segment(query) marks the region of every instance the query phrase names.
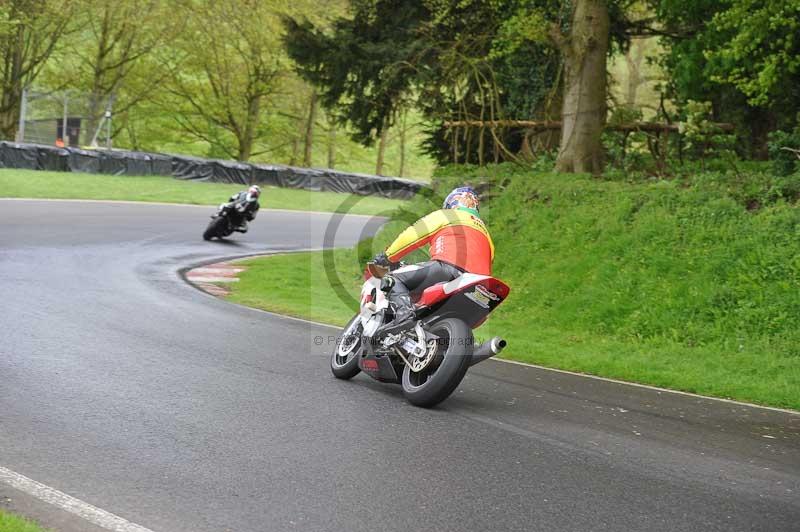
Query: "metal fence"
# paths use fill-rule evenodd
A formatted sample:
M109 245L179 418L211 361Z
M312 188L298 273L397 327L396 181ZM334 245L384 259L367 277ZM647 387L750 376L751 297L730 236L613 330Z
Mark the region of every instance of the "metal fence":
M111 123L113 108L113 98L99 98L92 95L70 90L53 92L45 92L23 89L16 143L33 143L61 147L102 146L111 149Z

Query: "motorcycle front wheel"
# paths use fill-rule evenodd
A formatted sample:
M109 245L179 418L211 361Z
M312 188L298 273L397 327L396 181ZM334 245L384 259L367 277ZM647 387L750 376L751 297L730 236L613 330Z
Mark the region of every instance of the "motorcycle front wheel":
M224 217L218 216L210 221L206 229L203 234L203 239L208 241L215 237L222 237L222 228L223 224L227 222Z
M330 361L331 371L336 378L347 380L353 378L361 371L358 364L359 359L361 352L361 334L363 329L360 317L360 315L356 315L345 327L336 341Z
M446 399L459 385L469 366L473 351L473 334L469 326L461 320L449 318L436 323L429 329L439 339L431 342L433 360L419 372L415 372L406 364L402 377L402 386L406 399L412 404L422 407L432 407Z

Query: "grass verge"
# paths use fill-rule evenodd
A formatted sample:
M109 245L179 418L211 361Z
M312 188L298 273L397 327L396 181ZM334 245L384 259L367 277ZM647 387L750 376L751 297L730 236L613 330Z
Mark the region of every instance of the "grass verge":
M330 254L336 262L332 283L325 273L323 252L308 252L269 256L250 259L239 262L248 269L239 275L240 281L226 286L233 290L227 299L237 303L287 315L334 325L344 325L354 313L354 304L357 298L362 280L353 267L356 262L356 252L350 249L339 249ZM342 289L346 295L340 298Z
M205 205L217 205L244 187L239 185L185 181L163 176L121 176L8 169L0 169L0 197L13 198L71 199L115 200L178 203ZM329 192L315 192L298 189L265 187L262 204L266 208L277 208L295 210L335 212L352 195ZM349 212L355 214L378 214L396 208L402 201L368 196L358 196Z
M5 532L46 532L45 530L32 521L13 515L2 510L0 510L0 531Z
M481 187L486 201L482 211L497 245L496 274L513 288L510 297L477 333L484 338L498 333L510 340L504 358L702 394L800 410L800 265L800 208L771 184L753 209L754 192L723 176L698 176L691 182L629 183L541 173L516 176L497 171L497 175L464 178L462 168L458 183L467 180ZM364 261L417 215L436 208L436 202L419 199L409 210L399 211L396 218L367 248L338 250L330 254L333 263L327 268L321 252L252 259L229 298L233 301L281 313L341 325L352 316ZM449 189L457 180L442 177L442 190ZM752 187L754 180L747 180L743 186Z

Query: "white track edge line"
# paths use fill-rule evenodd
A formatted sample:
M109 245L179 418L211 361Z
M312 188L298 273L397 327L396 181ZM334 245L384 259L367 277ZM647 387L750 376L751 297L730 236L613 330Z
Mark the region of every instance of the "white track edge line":
M204 205L183 203L158 202L123 200L104 200L100 199L44 198L4 197L0 197L1 201L29 201L52 202L91 203L103 203L116 204L139 205L172 206L179 207L212 208L217 205ZM267 206L263 208L265 212L294 213L301 213L320 215L333 215L337 214L345 216L372 218L384 218L383 216L363 214L340 213L328 211L297 210L289 209L271 208Z
M703 395L695 393L658 387L656 386L621 380L605 377L549 367L523 362L494 357L490 360L558 373L646 389L653 391L675 394L748 407L790 414L800 416L800 411L762 405L730 399ZM301 322L317 326L340 330L341 327L326 323L317 322L248 306L237 303L226 301L237 306L277 317ZM222 262L232 262L277 254L316 251L321 251L317 250L294 250L286 252L266 253L262 255L249 256ZM197 287L194 287L203 293L216 299L221 299Z
M800 416L800 411L762 405L729 399L703 395L684 391L662 388L655 386L604 377L537 365L529 363L493 357L488 360L522 366L534 369L566 374L574 376L641 388L650 390L693 397L706 400L716 401L753 408L762 409ZM238 306L280 318L303 322L309 324L339 330L340 326L308 320L239 304L233 303ZM205 293L211 297L216 297L211 294Z
M596 380L642 388L654 391L676 394L702 399L722 402L736 405L768 410L795 415L800 415L800 411L762 405L731 399L710 396L678 390L663 388L651 385L621 380L555 368L546 367L530 363L523 362L500 358L492 358L491 360L543 370Z
M149 529L87 503L83 501L4 467L0 465L0 481L16 489L77 516L96 525L113 532L154 532Z
M292 320L316 326L337 330L341 330L342 327L326 323L318 322L297 317L278 313L244 305L238 303L228 302L243 308L273 316L278 318Z

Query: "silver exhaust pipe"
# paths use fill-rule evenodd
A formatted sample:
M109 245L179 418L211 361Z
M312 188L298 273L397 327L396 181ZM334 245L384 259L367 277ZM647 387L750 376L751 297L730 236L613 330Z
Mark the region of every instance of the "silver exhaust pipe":
M470 365L471 366L490 358L499 353L507 346L507 341L500 337L494 337L474 349Z

